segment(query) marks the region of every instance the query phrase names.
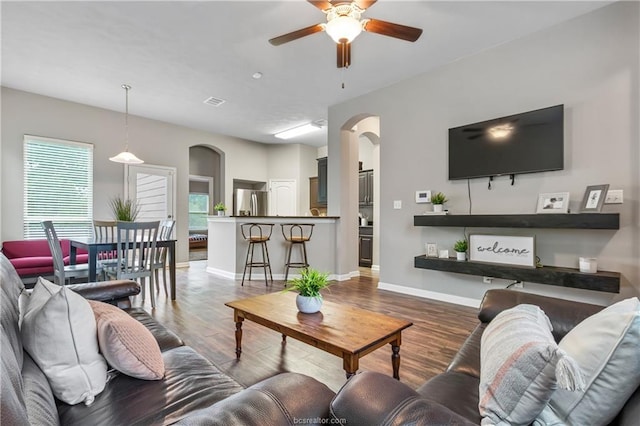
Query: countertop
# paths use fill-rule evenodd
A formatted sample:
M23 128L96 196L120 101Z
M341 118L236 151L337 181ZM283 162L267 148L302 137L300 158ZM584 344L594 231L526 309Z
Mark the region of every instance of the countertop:
M241 218L245 219L250 218L258 218L262 219L265 218L288 219L339 219L339 216L222 216L224 217Z

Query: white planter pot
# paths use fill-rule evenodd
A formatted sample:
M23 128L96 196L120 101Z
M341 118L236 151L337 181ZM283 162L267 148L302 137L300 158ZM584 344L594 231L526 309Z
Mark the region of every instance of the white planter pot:
M466 259L466 252L456 252L457 260L460 261L465 261Z
M436 212L442 212L443 210L443 205L441 204L434 204L433 207L433 211Z
M225 212L223 211L217 211L217 215L220 216L224 216L225 214Z
M297 295L296 300L296 305L299 311L303 313L315 313L320 311L323 302L321 298L317 297L309 297Z

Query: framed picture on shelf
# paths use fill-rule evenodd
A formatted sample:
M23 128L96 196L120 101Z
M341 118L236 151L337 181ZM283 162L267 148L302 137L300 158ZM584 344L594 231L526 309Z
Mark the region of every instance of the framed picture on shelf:
M600 212L608 191L609 184L603 184L601 185L597 185L587 186L581 203L581 207L580 211L584 213L593 212Z
M568 192L557 192L555 193L541 193L538 197L536 213L541 214L568 214L570 193Z
M435 243L426 243L425 245L426 253L426 257L438 257L438 253L437 244Z

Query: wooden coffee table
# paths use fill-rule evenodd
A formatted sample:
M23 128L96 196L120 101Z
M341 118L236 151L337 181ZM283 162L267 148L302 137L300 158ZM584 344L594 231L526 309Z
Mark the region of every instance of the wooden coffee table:
M388 343L392 349L391 358L394 378L399 379L401 332L414 324L404 320L342 304L324 301L321 312L313 314L305 314L298 312L295 302L296 294L279 292L225 303L234 310L236 349L237 360L241 357L242 323L246 319L283 334L283 344L288 336L342 358L347 378L355 374L359 367L360 358Z

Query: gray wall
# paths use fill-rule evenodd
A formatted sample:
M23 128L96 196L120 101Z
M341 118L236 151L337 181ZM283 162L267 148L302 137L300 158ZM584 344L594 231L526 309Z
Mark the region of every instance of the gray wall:
M94 217L110 217L109 199L124 192L124 166L107 160L124 149L124 113L116 112L2 87L1 172L0 190L2 195L0 231L0 240L22 239L23 195L23 134L29 134L94 144ZM129 120L129 149L149 165L173 166L177 168L177 214L178 262L185 262L188 258L188 205L189 147L199 145L214 147L225 156L223 167L225 203L231 207L233 178L238 178L259 181L267 181L269 176L267 168L269 145L206 132L130 115Z
M330 108L329 115L329 207L331 214L348 212L344 197L345 185L340 181L350 174L344 164L352 162L350 151L341 146L345 137L341 127L359 113L380 116L380 166L381 170L380 235L380 285L402 286L402 291L417 294L431 294L448 300L471 302L479 300L487 289L507 285L503 280L487 286L477 277L423 270L412 267L414 255L424 254L424 242L433 241L451 250L454 241L462 236L462 228L421 228L413 226L413 216L426 208L414 202L415 190L426 189L445 192L451 200L446 206L454 213L465 214L469 208L466 181L447 181L447 130L452 127L558 104L565 104L565 170L517 176L514 187L507 178L498 178L489 192L486 179L470 180L473 213L535 213L537 194L545 192L571 191L571 210L577 211L586 185L609 183L612 189L624 189L625 205L606 205L602 211L622 213L620 231L550 230L503 230L471 229L476 232L497 232L515 235L536 234L538 255L544 264L577 267L577 256L598 257L600 269L618 271L623 274L621 295L616 295L525 283L525 290L602 303L637 294L640 287L640 225L638 201L640 197L639 100L639 3L619 2L555 27L460 60L427 73ZM403 209L393 210L393 200L403 200ZM352 270L348 264L341 273Z

